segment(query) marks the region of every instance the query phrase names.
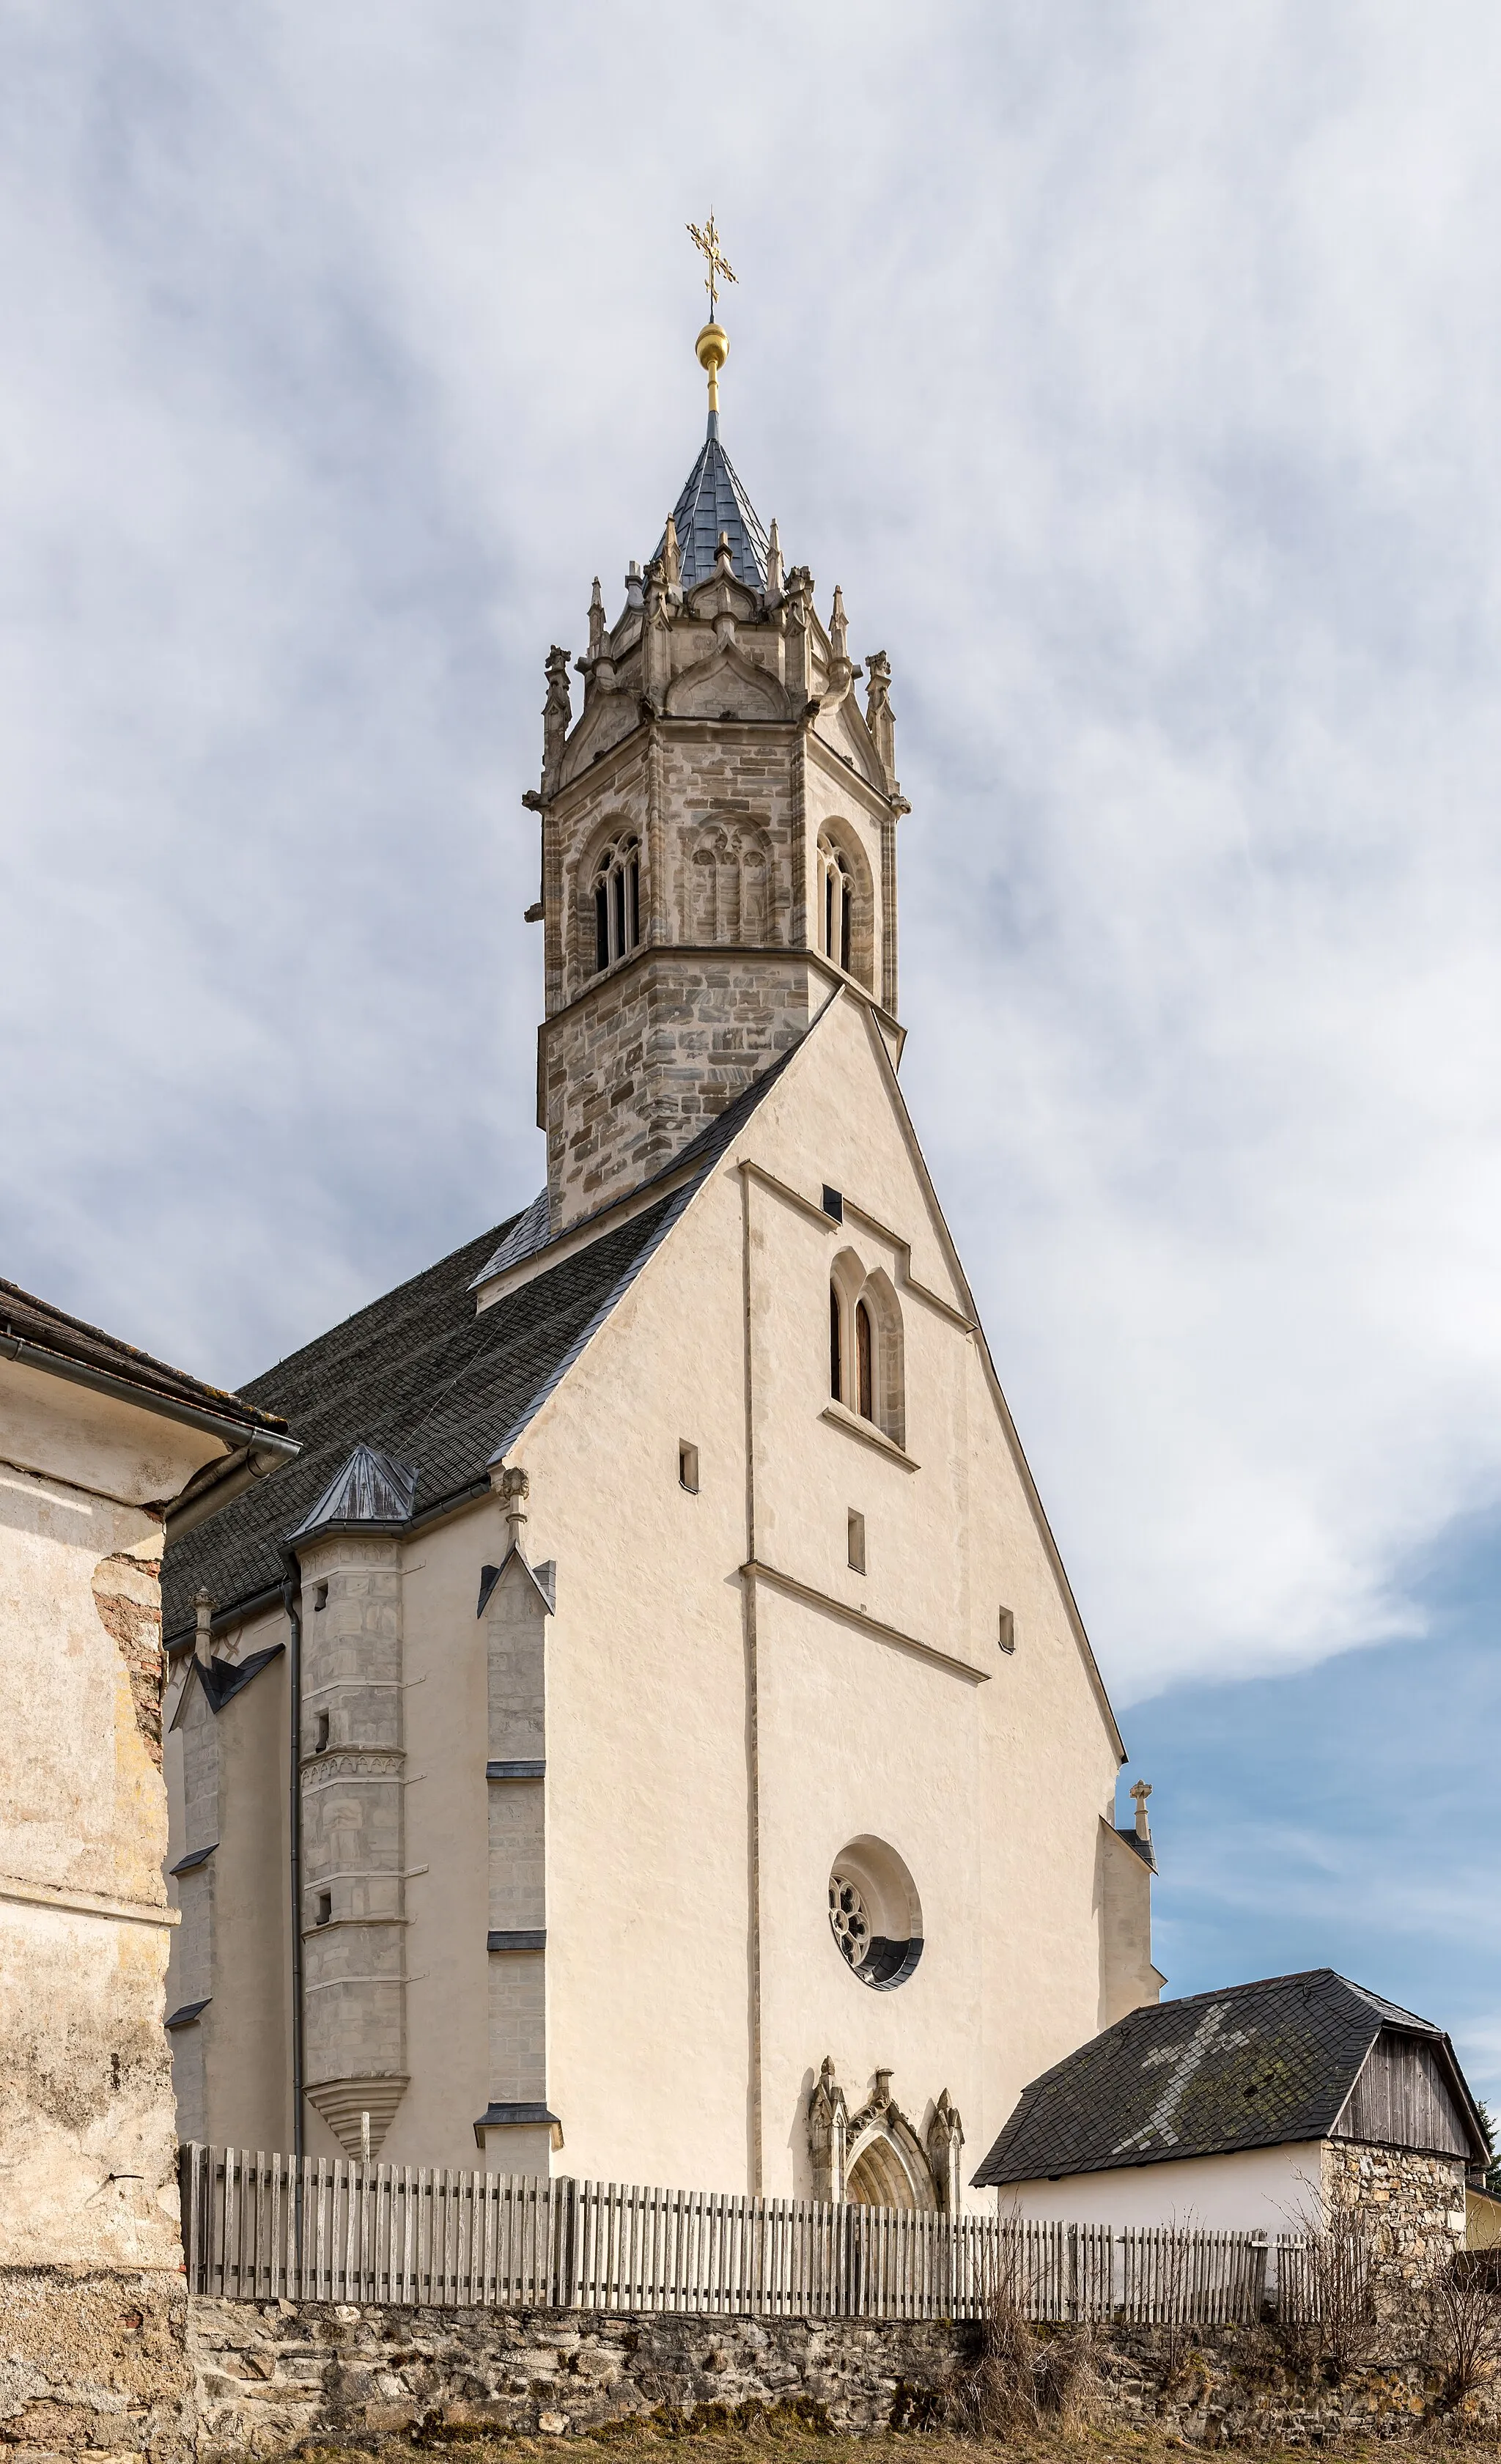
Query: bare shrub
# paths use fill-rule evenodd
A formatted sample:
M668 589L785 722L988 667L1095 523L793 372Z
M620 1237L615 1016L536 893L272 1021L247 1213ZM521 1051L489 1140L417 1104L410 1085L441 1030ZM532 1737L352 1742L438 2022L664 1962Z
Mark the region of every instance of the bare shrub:
M1372 2267L1374 2249L1368 2220L1354 2207L1335 2206L1326 2214L1306 2214L1299 2219L1301 2247L1282 2246L1276 2333L1291 2360L1310 2374L1317 2367L1336 2385L1376 2353L1380 2332L1374 2299Z
M940 2390L938 2409L943 2426L970 2438L1001 2437L1075 2417L1085 2406L1093 2382L1092 2339L1086 2327L1061 2327L1039 2334L1026 2317L1020 2264L1014 2248L1003 2255L987 2288L973 2348L951 2365Z
M1441 2413L1453 2411L1501 2368L1501 2287L1492 2252L1458 2253L1440 2263L1430 2274L1421 2298L1425 2360L1441 2382L1433 2409Z

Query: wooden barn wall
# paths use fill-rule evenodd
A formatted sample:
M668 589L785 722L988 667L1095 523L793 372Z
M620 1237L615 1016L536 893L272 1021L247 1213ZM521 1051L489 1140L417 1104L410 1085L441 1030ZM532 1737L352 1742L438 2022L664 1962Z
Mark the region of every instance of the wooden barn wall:
M1468 2156L1469 2148L1466 2128L1433 2047L1421 2039L1382 2035L1370 2051L1333 2135L1351 2140L1390 2145L1419 2151Z

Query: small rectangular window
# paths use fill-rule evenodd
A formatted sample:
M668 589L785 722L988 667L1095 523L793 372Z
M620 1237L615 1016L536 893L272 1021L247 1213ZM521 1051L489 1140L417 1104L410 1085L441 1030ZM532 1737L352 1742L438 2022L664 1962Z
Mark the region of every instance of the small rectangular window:
M999 1628L998 1639L1000 1651L1008 1655L1015 1652L1015 1628L1014 1614L1009 1608L1002 1607L999 1612Z
M314 1751L319 1754L324 1753L328 1749L330 1734L330 1715L326 1710L317 1714Z
M697 1493L699 1486L699 1458L697 1446L686 1441L680 1441L678 1450L678 1476L681 1488L691 1493Z
M331 1892L324 1891L318 1894L316 1907L316 1925L321 1927L331 1922L332 1907L331 1903Z
M862 1573L866 1573L866 1528L864 1515L855 1509L850 1509L848 1515L848 1556L850 1569Z
M833 1221L842 1222L844 1219L842 1192L826 1184L823 1189L822 1202L823 1210Z
M322 1581L315 1586L313 1602L314 1612L319 1613L324 1611L327 1605L328 1588L327 1581Z

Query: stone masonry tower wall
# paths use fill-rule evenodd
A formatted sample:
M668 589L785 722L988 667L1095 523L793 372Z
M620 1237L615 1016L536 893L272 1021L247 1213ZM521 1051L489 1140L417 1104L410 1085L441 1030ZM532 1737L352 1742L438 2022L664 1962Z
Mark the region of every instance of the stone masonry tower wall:
M853 983L872 1001L895 1050L901 1038L896 1020L895 824L907 807L895 781L887 659L872 655L865 710L857 702L839 591L827 628L816 616L808 572L784 574L774 523L766 549L719 447L715 417L690 489L717 482L746 519L719 536L717 554L680 552L674 519L644 575L631 566L624 613L609 630L596 582L581 715L573 720L565 651L549 654L541 789L526 798L541 817L546 1011L539 1041L539 1123L547 1133L550 1226L555 1235L656 1174L756 1076L802 1036L836 984Z

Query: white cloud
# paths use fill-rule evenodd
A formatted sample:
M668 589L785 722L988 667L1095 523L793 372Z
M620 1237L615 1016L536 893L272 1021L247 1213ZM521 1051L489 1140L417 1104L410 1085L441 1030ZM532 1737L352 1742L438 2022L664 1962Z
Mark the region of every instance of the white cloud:
M1302 1662L1411 1620L1397 1569L1501 1480L1497 1045L1498 708L1494 89L1501 27L1479 6L1150 6L818 16L772 4L750 30L683 6L510 16L457 1L203 12L168 2L150 12L30 9L0 28L0 796L4 801L7 1270L210 1375L238 1377L531 1195L535 847L517 798L538 766L541 659L651 540L696 444L695 273L679 226L714 200L737 268L725 429L759 507L850 605L856 649L892 651L905 786L904 982L909 1091L985 1309L995 1351L1107 1667L1124 1697L1180 1672Z

